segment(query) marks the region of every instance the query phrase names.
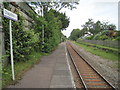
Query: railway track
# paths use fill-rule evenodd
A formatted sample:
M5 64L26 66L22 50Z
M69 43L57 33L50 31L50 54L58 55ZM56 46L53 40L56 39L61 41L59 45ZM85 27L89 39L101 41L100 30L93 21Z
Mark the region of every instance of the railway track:
M99 72L84 59L72 45L68 42L65 44L67 45L67 49L73 64L77 72L81 82L79 83L82 83L82 86L79 87L81 87L85 90L116 90L114 86L107 81Z

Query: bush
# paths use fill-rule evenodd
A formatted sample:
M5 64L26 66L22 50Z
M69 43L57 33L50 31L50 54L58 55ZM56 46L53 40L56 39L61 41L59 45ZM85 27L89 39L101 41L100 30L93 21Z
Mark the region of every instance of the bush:
M25 21L24 17L21 16L20 12L16 10L16 14L18 15L19 19L17 22L12 21L12 27L13 41L13 45L14 61L18 62L20 61L24 61L28 60L28 55L35 51L36 52L41 52L43 48L45 52L50 52L60 43L61 37L61 28L66 28L62 26L62 24L64 21L64 19L68 20L64 14L64 17L62 17L61 16L62 14L63 13L56 15L55 14L52 10L50 10L44 14L44 17L38 15L32 11L30 11L29 15L33 21L32 23L31 30L25 30L25 25L24 21ZM3 18L3 29L5 33L5 45L6 53L9 57L10 59L10 49L9 32L9 23L8 25L9 20L5 18ZM43 38L42 37L42 31L44 28L44 45L42 45ZM9 6L9 3L6 3L5 7L6 9L6 6ZM68 26L66 25L65 25L66 27ZM62 18L61 20L60 17ZM57 13L59 13L58 11Z
M14 61L16 62L20 61L24 61L28 60L28 55L30 55L35 49L35 48L39 49L37 47L39 46L37 45L39 42L39 33L35 33L34 30L25 30L24 27L24 22L23 24L24 18L18 13L17 12L19 19L17 22L12 21L12 30L13 38L12 36L13 40L13 47ZM9 29L8 25L9 27L8 23L8 19L4 18L3 19L3 29L5 33L5 44L6 54L9 55L9 59L10 57L10 47L9 36L9 32L8 27Z
M91 37L86 37L87 40L92 40L94 36L89 36Z
M104 35L100 36L99 35L99 40L104 40L108 39L108 36Z
M93 40L99 40L100 35L98 34L96 34L93 38Z
M116 37L115 40L120 40L120 36L118 37Z
M103 31L97 34L92 38L95 40L106 40L110 38L106 35L108 32L107 30L106 30L104 31Z

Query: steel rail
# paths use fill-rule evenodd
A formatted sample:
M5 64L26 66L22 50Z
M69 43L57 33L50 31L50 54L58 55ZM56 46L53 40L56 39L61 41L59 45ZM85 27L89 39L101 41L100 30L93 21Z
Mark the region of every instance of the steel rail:
M105 79L105 77L103 77L103 75L100 74L88 61L87 62L85 58L84 58L80 55L79 51L75 49L70 43L68 43L71 47L76 52L77 55L79 55L112 89L117 90L109 81ZM76 63L73 61L74 59L73 58L72 55L70 54L70 57L72 57L72 62ZM84 82L83 78L82 78L82 81L83 81L82 83L84 82L84 84L83 85L86 83ZM87 88L87 86L85 85L85 88ZM80 75L80 77L83 77ZM78 71L79 73L80 74L80 72ZM76 68L78 67L76 66ZM69 51L69 50L68 50ZM70 53L70 52L69 52ZM78 69L77 69L78 70Z
M77 71L79 78L80 78L85 89L88 90L86 85L78 69L76 64L75 63L73 58L69 50L68 49L67 47L68 52L71 59L76 71Z

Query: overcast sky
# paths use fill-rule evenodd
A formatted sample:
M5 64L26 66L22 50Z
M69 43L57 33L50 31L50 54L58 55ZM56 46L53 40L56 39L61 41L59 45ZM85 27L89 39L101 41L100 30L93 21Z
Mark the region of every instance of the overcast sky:
M118 1L120 1L120 0L80 0L80 4L77 7L77 9L70 10L64 9L60 12L66 12L67 16L70 17L70 23L69 27L65 30L64 29L63 34L67 36L68 37L69 37L72 30L77 28L81 29L82 28L81 25L82 25L87 21L88 21L89 18L95 20L93 21L97 21L98 20L107 22L108 20L111 23L116 25L118 29Z

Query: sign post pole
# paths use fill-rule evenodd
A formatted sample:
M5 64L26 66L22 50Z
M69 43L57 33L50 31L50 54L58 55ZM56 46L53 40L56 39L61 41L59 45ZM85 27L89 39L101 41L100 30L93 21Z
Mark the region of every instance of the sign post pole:
M11 20L15 21L19 20L18 19L17 14L14 13L4 8L3 11L4 17L5 17L9 19L11 19L9 20L9 24L10 38L10 49L11 63L12 75L12 79L15 80L14 67L13 55L13 51L12 38L12 28L11 23L12 25Z
M14 67L13 56L13 52L12 39L12 30L11 23L12 25L11 20L9 20L9 24L10 36L10 49L11 59L11 63L12 75L12 79L15 80L14 71Z

